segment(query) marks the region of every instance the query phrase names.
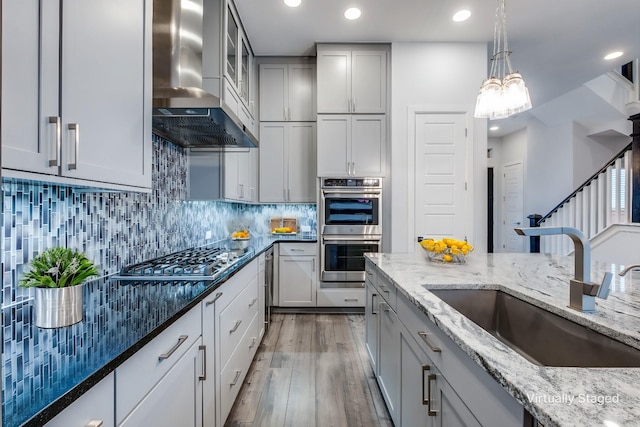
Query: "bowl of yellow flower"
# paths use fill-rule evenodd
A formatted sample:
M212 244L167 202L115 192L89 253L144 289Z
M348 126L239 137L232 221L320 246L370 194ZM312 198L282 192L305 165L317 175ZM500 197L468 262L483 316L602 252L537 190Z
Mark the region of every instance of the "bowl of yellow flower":
M438 240L427 238L419 242L420 246L425 250L427 258L431 261L436 262L458 264L466 263L466 258L473 249L473 246L467 242L451 238L445 238Z

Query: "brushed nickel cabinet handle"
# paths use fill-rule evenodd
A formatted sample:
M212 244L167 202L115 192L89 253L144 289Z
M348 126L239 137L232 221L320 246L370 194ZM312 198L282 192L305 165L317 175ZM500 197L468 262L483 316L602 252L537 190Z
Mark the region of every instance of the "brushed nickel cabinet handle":
M356 108L357 103L356 105L356 100L354 97L352 100L352 112L356 112L357 106Z
M68 128L70 131L74 131L74 163L68 163L68 170L76 170L78 166L79 160L78 162L79 150L79 124L75 123L68 124Z
M373 299L379 295L375 293L372 293L371 298L371 305L372 315L376 315L379 313L376 311L374 311L375 303Z
M160 354L158 358L160 362L161 361L165 360L171 357L174 352L188 339L188 335L182 335L178 338L178 342L166 353Z
M229 332L230 334L236 331L242 322L242 320L237 320L234 326Z
M92 420L88 422L85 427L102 427L103 425L103 421L101 420Z
M425 375L424 377L425 372L430 371L430 365L426 364L422 366L421 372L422 378L422 404L427 407L430 403L430 392L425 398L425 392L424 381Z
M253 298L251 302L249 303L249 307L251 307L257 302L257 298Z
M428 335L427 332L421 331L419 331L418 334L422 339L430 348L433 352L441 352L441 349L435 345L428 339Z
M234 371L236 372L235 376L233 380L230 384L230 386L232 386L236 385L241 374L242 370L238 370Z
M204 381L207 379L207 372L206 368L207 364L206 345L200 345L199 348L203 353L203 354L202 375L199 376L199 380Z
M61 130L61 121L59 116L50 116L47 121L51 124L55 124L55 154L54 158L49 160L49 167L60 167L61 143L61 137L62 139Z
M428 416L436 416L437 414L437 410L432 409L431 405L432 401L431 396L431 382L436 380L436 374L429 374L427 380L428 388L427 392L428 396L428 405L427 403L428 411Z
M255 345L257 341L257 337L252 337L252 342L249 347L249 349L253 348Z
M344 301L347 302L356 302L359 300L356 298L344 298Z
M209 306L213 304L221 297L222 297L223 293L222 292L218 292L213 299L205 302L205 306Z

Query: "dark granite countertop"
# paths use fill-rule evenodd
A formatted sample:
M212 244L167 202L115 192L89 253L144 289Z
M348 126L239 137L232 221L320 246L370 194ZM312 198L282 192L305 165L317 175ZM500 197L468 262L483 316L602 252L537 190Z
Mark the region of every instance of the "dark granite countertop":
M275 243L285 241L317 242L316 236L267 236L252 239L254 255L241 261L223 276L215 280L194 281L127 281L106 277L84 284L84 319L80 323L67 327L52 329L37 328L32 322L34 308L31 300L2 309L3 334L12 336L12 340L6 340L2 355L3 382L2 387L2 423L3 427L41 426L60 412L178 319L252 260Z

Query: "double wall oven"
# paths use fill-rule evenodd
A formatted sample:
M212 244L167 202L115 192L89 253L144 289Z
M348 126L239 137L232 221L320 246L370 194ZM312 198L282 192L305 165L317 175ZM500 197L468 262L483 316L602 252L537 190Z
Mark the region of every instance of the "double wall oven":
M364 258L363 253L381 251L382 188L382 178L321 178L321 201L319 211L321 242L321 287L363 287L365 279Z

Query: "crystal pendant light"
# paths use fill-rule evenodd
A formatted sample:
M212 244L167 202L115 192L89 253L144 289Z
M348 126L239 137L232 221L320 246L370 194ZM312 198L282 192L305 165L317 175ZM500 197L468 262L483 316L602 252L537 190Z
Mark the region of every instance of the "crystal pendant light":
M489 78L483 82L478 94L474 116L480 118L501 119L532 108L529 93L521 74L513 71L509 57L512 52L508 50L506 23L505 0L497 0L496 17L494 32L494 38L492 62Z

